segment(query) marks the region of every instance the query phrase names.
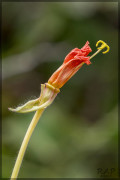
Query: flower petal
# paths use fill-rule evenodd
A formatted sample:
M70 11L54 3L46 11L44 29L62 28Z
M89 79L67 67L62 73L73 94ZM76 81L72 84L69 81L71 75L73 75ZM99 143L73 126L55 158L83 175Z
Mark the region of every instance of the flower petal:
M53 82L52 83L53 86L57 88L61 88L72 76L73 75L77 72L84 63L89 64L88 61L89 63L89 57L87 57L81 56L82 57L78 57L78 60L76 56L76 59L73 59L66 63L60 73L56 80Z
M92 50L89 45L89 41L87 41L85 45L81 48L82 54L83 52L84 56L87 56L91 51L92 53Z
M64 62L62 63L67 63L69 61L74 58L74 56L78 54L80 52L78 51L82 51L80 49L76 48L73 49L73 50L69 52L69 53L65 58Z
M63 64L52 74L53 75L49 78L48 83L52 84L52 82L54 82L57 78L60 72L63 68L64 65Z
M87 64L87 65L91 64L90 59L89 61L90 57L88 55L87 57L76 55L74 59L77 59L75 60L79 59L79 60L83 59L83 62Z
M82 66L79 64L83 63L86 63L87 65L91 64L90 59L89 61L89 57L85 57L92 51L89 45L89 44L88 40L86 43L81 49L75 48L71 51L70 52L65 58L64 62L63 63L60 67L60 68L57 69L49 79L48 82L50 84L57 88L61 88L65 82L71 78L74 73L78 71L77 70Z

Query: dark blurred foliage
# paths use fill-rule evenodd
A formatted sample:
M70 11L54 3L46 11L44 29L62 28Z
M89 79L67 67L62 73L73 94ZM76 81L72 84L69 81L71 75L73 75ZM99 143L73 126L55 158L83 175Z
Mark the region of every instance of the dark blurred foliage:
M3 70L2 103L3 120L2 137L2 144L3 154L2 163L3 177L10 177L17 155L19 149L25 133L34 113L22 114L12 113L8 111L8 107L15 107L29 100L39 96L40 92L40 84L46 82L50 76L62 63L65 57L71 49L76 47L81 48L85 43L88 40L93 51L91 54L96 51L95 43L99 40L104 40L111 48L109 53L104 55L101 53L94 58L90 66L84 65L76 75L63 87L52 105L45 111L33 134L26 152L19 175L19 177L37 178L44 177L77 177L81 178L94 177L101 177L97 172L98 168L108 169L112 168L116 168L114 174L108 176L117 176L118 139L118 91L118 36L118 3L75 2L47 3L42 2L40 3L15 3L2 3L2 36L3 40L2 55Z

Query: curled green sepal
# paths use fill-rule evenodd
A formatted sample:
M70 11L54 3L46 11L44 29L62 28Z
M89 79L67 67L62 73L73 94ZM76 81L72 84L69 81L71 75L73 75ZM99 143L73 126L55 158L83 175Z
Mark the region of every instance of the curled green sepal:
M60 91L59 89L54 87L48 83L44 83L46 84L41 84L41 93L39 98L32 100L29 101L23 105L18 107L14 109L12 108L7 108L11 111L21 113L25 113L35 111L40 109L44 109L51 104L57 95Z

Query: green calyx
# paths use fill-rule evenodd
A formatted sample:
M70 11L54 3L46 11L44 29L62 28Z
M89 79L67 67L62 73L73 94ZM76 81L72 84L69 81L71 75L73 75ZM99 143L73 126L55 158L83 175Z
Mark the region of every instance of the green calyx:
M41 93L39 98L32 100L29 101L23 105L18 107L14 109L12 108L7 108L11 111L21 113L25 113L35 111L40 109L44 109L50 105L54 100L57 95L60 91L60 90L54 87L48 83L44 83L46 84L41 84Z

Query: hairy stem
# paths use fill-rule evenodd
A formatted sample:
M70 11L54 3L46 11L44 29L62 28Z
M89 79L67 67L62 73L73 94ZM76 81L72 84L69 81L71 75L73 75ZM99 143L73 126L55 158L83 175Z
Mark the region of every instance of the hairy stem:
M20 168L20 166L21 166L24 155L29 141L32 134L36 126L38 121L42 114L44 110L45 109L40 109L42 110L37 110L34 116L33 117L33 118L30 124L23 140L21 147L19 151L18 156L16 160L15 165L13 169L12 175L11 176L11 180L14 178L14 180L17 178Z

